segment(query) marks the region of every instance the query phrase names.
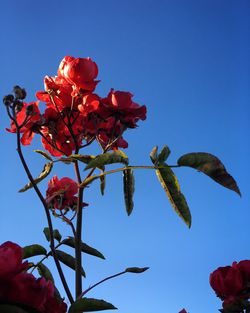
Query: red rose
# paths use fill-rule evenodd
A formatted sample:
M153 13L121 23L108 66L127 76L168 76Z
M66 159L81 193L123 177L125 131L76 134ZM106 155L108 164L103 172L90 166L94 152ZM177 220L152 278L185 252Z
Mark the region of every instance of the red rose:
M59 66L58 72L58 76L65 78L68 83L72 84L75 89L76 93L80 92L80 89L84 91L93 91L98 83L99 82L94 80L98 74L98 68L95 62L92 61L91 58L75 58L70 56L66 56L61 62Z
M138 104L132 101L132 99L133 95L131 93L122 91L114 91L112 88L111 90L107 97L102 100L108 110L109 110L119 118L121 124L122 124L129 128L134 128L138 125L135 124L140 120L145 120L146 118L146 107L145 105L141 106Z
M27 267L28 262L26 262L22 263L22 248L18 245L14 243L8 241L1 245L0 246L0 280L7 280L26 269Z
M229 266L225 266L227 267L220 267L212 273L210 275L210 284L211 286L215 291L218 297L219 297L223 300L233 297L239 293L244 287L242 275L238 268Z
M243 260L238 263L234 262L233 265L233 267L237 267L241 273L245 283L246 287L250 287L250 260Z
M23 133L21 140L22 145L29 145L31 142L34 136L34 132L38 122L41 120L40 112L38 106L38 102L32 102L30 103L23 103L23 106L21 110L16 114L16 118L18 125L22 125L23 123L25 124L21 127L20 132ZM16 133L16 126L14 122L12 120L11 124L11 128L6 130L13 133ZM27 117L27 113L29 114Z
M36 309L39 311L43 311L47 296L52 297L54 293L54 287L50 281L46 282L44 278L36 279L32 274L26 273L20 273L13 278L11 282L11 287L8 293L7 298L10 302L20 304L24 304L28 306Z
M48 188L46 192L46 200L48 204L52 205L54 209L58 209L61 210L67 208L72 208L77 202L77 198L75 195L78 191L78 186L76 182L71 179L67 177L63 177L60 181L57 176L55 176L49 181L48 186Z
M91 113L97 113L100 107L100 98L98 95L94 94L86 94L82 99L82 103L78 105L78 109L84 117L86 117Z
M41 91L40 91L36 93L36 97L40 100L47 103L45 104L48 106L52 106L53 108L56 104L57 109L61 111L65 108L71 108L72 104L72 98L71 94L73 90L72 85L67 82L64 78L60 77L55 77L45 76L44 81L45 92ZM51 97L53 97L53 100L51 100Z

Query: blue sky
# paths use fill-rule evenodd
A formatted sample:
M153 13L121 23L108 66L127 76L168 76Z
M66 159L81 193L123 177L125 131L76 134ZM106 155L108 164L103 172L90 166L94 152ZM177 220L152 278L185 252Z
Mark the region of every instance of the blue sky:
M97 183L87 192L85 200L91 204L84 214L84 229L83 240L101 250L106 257L106 262L84 255L83 261L87 276L84 286L88 286L105 277L120 271L129 266L150 266L150 270L142 275L127 275L96 288L88 296L107 300L119 308L120 313L178 312L184 307L191 313L206 313L217 312L221 305L209 285L208 278L210 272L217 268L244 259L250 259L249 221L250 215L249 167L250 148L249 139L250 121L249 98L249 1L214 0L118 1L58 1L2 0L1 5L0 20L2 49L1 54L1 80L0 91L2 96L10 92L13 85L18 84L25 87L28 93L28 101L35 100L35 91L43 89L43 76L55 75L60 60L66 55L77 57L90 57L98 63L100 83L96 91L103 97L112 88L133 92L135 102L147 105L149 117L135 130L128 131L125 137L129 142L128 155L132 165L150 164L149 153L153 146L167 144L172 152L170 158L172 165L183 153L200 151L209 152L219 157L237 181L242 193L242 198L217 184L202 174L186 168L176 169L176 173L191 210L194 219L190 231L173 211L152 171L136 171L135 208L133 214L127 219L123 201L121 175L109 176L105 197L101 197ZM1 115L1 163L2 167L0 241L12 240L22 245L34 243L46 244L42 231L46 224L44 213L38 200L32 190L22 194L16 193L27 181L15 150L15 136L4 132L9 123L3 108ZM33 153L32 149L41 148L38 138L32 146L24 149L32 171L38 174L45 160ZM73 176L73 169L61 166L52 172L60 177L68 175ZM67 236L71 233L67 227L55 221L55 225ZM70 285L73 289L73 274L71 270L66 270ZM45 182L41 187L44 192L47 186Z

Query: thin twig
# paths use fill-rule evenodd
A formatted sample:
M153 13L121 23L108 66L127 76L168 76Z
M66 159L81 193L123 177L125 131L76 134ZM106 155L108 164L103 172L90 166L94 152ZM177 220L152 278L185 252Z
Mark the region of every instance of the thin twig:
M82 293L79 298L81 298L87 293L94 288L99 285L106 281L119 276L124 274L128 272L125 271L122 271L122 272L115 274L111 276L105 278L91 286L84 291Z
M38 196L44 207L47 220L49 229L50 237L50 245L52 253L58 272L64 288L70 302L73 303L74 301L68 286L65 278L59 261L57 258L55 251L55 245L53 233L53 227L49 209L45 200L40 190L35 182L33 177L26 162L22 152L20 137L20 128L17 122L15 117L15 113L14 108L12 111L13 115L12 117L16 127L17 139L17 151L25 171L32 185Z

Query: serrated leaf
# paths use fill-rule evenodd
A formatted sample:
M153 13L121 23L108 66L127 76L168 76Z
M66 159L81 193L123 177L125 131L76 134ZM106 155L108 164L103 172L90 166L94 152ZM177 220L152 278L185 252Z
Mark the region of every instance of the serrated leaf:
M42 155L42 156L50 161L53 161L52 157L45 152L46 151L40 150L34 150L34 152L35 152Z
M45 278L47 282L49 280L53 282L54 284L54 279L51 272L50 271L47 266L46 266L42 263L38 263L37 266L38 272L40 275L40 276Z
M75 161L79 161L84 163L87 164L96 157L92 155L85 155L77 154L73 154L68 157L64 159L66 159L71 161L71 162Z
M101 252L94 248L90 246L85 243L82 242L81 245L81 251L85 253L93 256L98 257L102 259L105 259L104 255ZM73 237L69 237L69 238L64 239L61 243L73 248L75 248L75 239Z
M15 305L5 304L0 304L0 312L3 313L39 313L39 312L31 308L24 309Z
M173 172L170 167L169 167L164 163L160 165L166 166L164 168L160 168L156 170L156 174L161 184L167 195L172 206L176 212L183 220L187 225L190 229L191 225L191 214L187 203L185 198L183 194L181 193L179 184L177 178Z
M40 255L46 255L47 253L46 249L42 246L37 244L32 244L34 245L31 245L23 247L23 259L24 259L35 256Z
M137 273L142 273L149 269L149 267L145 267L141 268L137 267L129 267L131 268L127 268L125 271L125 272L134 273L139 274Z
M241 194L236 182L232 176L227 172L225 167L219 159L215 156L211 154L202 152L196 153L190 153L186 154L179 158L177 162L179 166L186 166L194 168L202 172L221 185L237 193L241 196Z
M60 242L62 237L58 229L54 229L53 231L53 235L55 239L59 242ZM49 228L47 227L45 227L43 231L45 236L48 242L49 241L50 243L50 235Z
M92 160L89 163L85 168L85 170L92 168L99 167L99 168L105 165L116 163L122 163L128 165L128 158L124 152L120 150L116 150L116 151L105 153L97 156Z
M133 170L131 169L127 169L123 171L123 185L124 197L126 209L128 216L131 214L134 206L133 200L133 196L135 189L134 184L135 180L134 179Z
M45 163L44 168L43 170L38 177L34 179L34 181L37 185L40 182L49 175L53 167L53 163L51 162L46 164ZM29 183L25 185L22 189L19 190L19 192L24 192L31 188L33 188L33 186L31 182L29 182Z
M150 153L150 158L153 164L155 164L156 161L158 157L157 151L158 153L158 148L159 147L155 146Z
M157 161L160 164L166 161L171 152L168 146L164 145L158 156Z
M75 270L75 258L68 254L63 251L59 250L57 250L55 251L57 256L58 260L67 266L74 270ZM82 276L86 276L84 271L82 267L81 272Z
M71 306L68 313L74 313L91 312L105 310L111 310L118 309L111 304L103 300L96 299L90 298L83 298L75 301Z

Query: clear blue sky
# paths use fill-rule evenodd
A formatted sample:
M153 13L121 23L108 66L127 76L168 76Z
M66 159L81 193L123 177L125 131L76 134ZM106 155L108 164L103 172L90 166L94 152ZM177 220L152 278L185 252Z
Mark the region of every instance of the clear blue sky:
M249 94L249 23L250 3L246 0L193 0L75 1L60 1L2 0L0 13L1 65L1 79L0 92L2 96L10 92L13 85L18 84L27 88L29 101L34 100L35 91L43 89L43 75L55 75L60 60L66 55L78 57L90 57L98 63L100 82L96 91L104 97L111 87L132 92L136 102L147 105L149 118L135 130L128 131L125 137L129 142L128 154L131 164L150 164L148 155L153 146L166 144L173 150L170 159L172 164L184 153L198 151L210 152L219 157L237 181L242 193L242 198L222 187L200 173L184 168L176 170L183 192L186 196L193 216L193 227L189 230L173 211L153 172L136 171L135 210L128 219L124 207L122 192L122 181L120 175L109 176L106 194L102 197L97 183L87 192L85 200L91 204L84 214L84 241L102 251L106 257L106 262L84 255L84 267L87 273L86 287L104 277L117 272L129 266L150 266L150 271L138 276L128 275L98 287L87 296L108 300L119 308L119 313L177 313L184 307L191 313L213 313L221 307L208 282L209 273L219 266L227 265L236 260L250 259L249 221L250 217L249 163L250 151L249 135L250 125ZM2 174L1 195L0 243L10 239L24 246L35 242L46 245L42 230L46 223L44 213L38 200L32 191L22 194L16 193L27 181L15 151L15 136L4 131L10 124L2 108L1 118L1 170ZM32 146L24 149L33 173L38 173L43 166L44 159L32 153L32 149L41 147L38 139ZM73 170L68 167L58 167L52 172L60 177L73 174ZM55 221L55 225L67 236L71 230ZM73 289L72 271L68 269L67 274Z

